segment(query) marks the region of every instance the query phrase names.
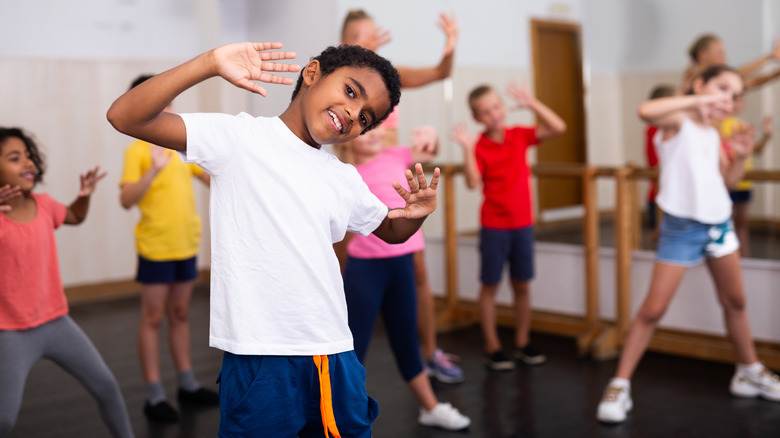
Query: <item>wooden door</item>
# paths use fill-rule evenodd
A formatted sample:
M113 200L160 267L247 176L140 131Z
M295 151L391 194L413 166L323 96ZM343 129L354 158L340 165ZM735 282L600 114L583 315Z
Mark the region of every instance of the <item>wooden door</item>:
M581 41L581 30L579 24L566 22L531 20L531 34L535 90L536 97L563 118L567 124L567 130L565 134L542 143L537 151L537 164L587 164L586 134ZM538 191L537 200L540 212L549 209L582 205L582 185L580 179L564 178L539 178L538 183Z

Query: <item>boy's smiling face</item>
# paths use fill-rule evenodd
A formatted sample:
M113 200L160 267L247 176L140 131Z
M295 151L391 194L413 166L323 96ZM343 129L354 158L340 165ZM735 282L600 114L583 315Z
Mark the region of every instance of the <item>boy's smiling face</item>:
M340 67L323 78L317 61L312 61L304 70L304 82L308 86L303 95L302 116L306 131L302 139L310 145L333 144L342 143L353 139L380 118L390 111L390 97L382 76L375 70L368 68Z

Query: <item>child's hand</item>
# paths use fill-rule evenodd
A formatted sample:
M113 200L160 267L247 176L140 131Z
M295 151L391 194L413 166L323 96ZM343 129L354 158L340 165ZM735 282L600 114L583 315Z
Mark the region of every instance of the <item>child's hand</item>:
M728 141L730 147L735 158L744 159L753 153L754 145L754 130L752 126L748 125L738 127L732 134Z
M459 143L464 150L470 150L476 145L478 138L477 136L473 136L469 134L467 127L465 123L457 123L453 128L450 138L454 140Z
M418 181L415 181L412 171L408 169L405 171L410 190L409 192L398 183L394 181L393 186L401 197L406 201L406 206L402 209L393 209L389 211L387 217L390 219L402 218L411 219L420 219L425 217L434 211L437 205L437 189L440 171L439 168L435 168L430 186L427 185L426 179L421 164L417 163L415 166Z
M150 145L150 149L153 167L155 171L159 172L161 170L170 162L171 156L168 150L162 147L154 145Z
M412 151L432 154L436 154L438 150L439 141L437 132L433 126L427 125L413 129L411 136Z
M289 85L293 84L293 79L272 74L267 72L296 72L300 70L300 65L278 63L273 61L295 58L295 52L267 52L268 49L281 49L282 43L246 43L229 44L215 49L211 52L217 70L217 74L236 86L261 95L265 97L267 93L263 87L252 81L259 81L269 83Z
M698 95L699 97L697 108L701 116L704 123L710 124L712 118L721 119L732 113L734 105L734 101L732 97L727 95Z
M78 193L78 197L85 197L91 195L94 191L98 182L106 176L107 172L103 172L102 174L99 174L99 166L97 166L93 169L88 170L86 174L80 174L81 189Z
M534 99L533 95L531 94L526 85L522 86L516 82L512 81L507 88L507 93L515 102L515 108L520 109L528 107Z
M765 115L762 121L762 133L765 135L771 135L773 130L773 119L772 115Z
M390 31L380 27L376 27L374 33L368 36L366 40L362 42L363 47L374 52L378 51L378 48L392 41L392 38L390 34Z
M21 190L19 186L12 187L7 184L0 188L0 212L5 211L11 211L11 206L7 205L4 205L4 203L13 198L21 195Z
M453 11L450 15L442 12L439 16L439 20L437 26L444 31L446 38L446 43L444 53L445 56L453 52L458 38L458 25Z

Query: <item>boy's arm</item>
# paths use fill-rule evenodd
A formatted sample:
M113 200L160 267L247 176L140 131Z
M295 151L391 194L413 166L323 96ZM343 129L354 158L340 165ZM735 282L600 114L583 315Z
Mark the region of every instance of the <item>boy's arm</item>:
M151 167L143 174L139 180L132 182L126 182L121 184L120 189L120 203L124 209L128 209L139 202L145 195L156 177L159 173L168 163L171 157L166 150L150 144L151 163Z
M422 86L451 76L454 60L454 50L458 36L458 26L454 14L448 15L441 12L439 20L438 27L442 29L446 36L446 43L443 56L439 64L435 66L424 68L420 68L396 67L401 79L402 88L413 88Z
M429 187L421 165L419 163L414 166L417 174L417 182L410 170L406 170L406 175L410 190L406 190L396 182L393 186L401 197L407 202L403 209L391 209L383 221L373 233L385 242L393 244L403 243L419 229L427 216L434 211L437 205L437 189L440 171L437 167L434 171L433 176Z
M295 65L275 63L270 61L295 58L294 52L266 52L266 50L282 48L282 43L237 43L223 46L200 55L174 68L159 74L126 92L113 103L107 113L108 120L119 131L139 139L168 148L182 151L186 151L186 131L184 123L180 116L163 111L179 94L210 77L220 76L238 87L266 96L266 90L254 81L282 84L293 84L292 79L275 75L267 72L287 72L298 71L299 67Z
M527 88L522 87L515 83L510 83L507 90L508 94L515 100L517 108L528 108L536 114L537 118L537 123L536 136L539 141L543 141L565 133L567 127L565 121L547 106L530 94Z
M99 175L99 165L92 169L85 174L80 174L81 187L76 199L66 210L65 224L74 225L79 224L84 221L88 213L90 196L94 191L98 182L106 176L106 171Z
M480 186L481 182L481 176L476 161L475 148L478 138L469 136L465 123L460 123L454 126L451 138L458 142L463 149L463 159L464 173L467 187L472 190Z
M205 184L207 187L210 186L210 178L211 180L210 174L204 171L205 172L200 173L196 178Z

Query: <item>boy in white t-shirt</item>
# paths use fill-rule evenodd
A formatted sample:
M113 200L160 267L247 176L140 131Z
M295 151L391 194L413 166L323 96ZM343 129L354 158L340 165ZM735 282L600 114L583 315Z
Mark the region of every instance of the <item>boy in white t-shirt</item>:
M295 53L266 51L281 48L281 43L238 43L214 49L149 80L117 98L106 117L119 131L164 147L186 152L187 161L197 163L211 175L212 279L210 345L225 351L220 378L220 436L323 436L368 436L378 411L376 402L365 394L365 371L354 356L339 265L331 244L341 240L347 231L375 235L390 243L403 242L416 231L437 205L438 168L429 186L419 164L416 180L408 170L409 191L394 183L406 207L389 211L368 189L355 169L320 149L320 145L346 142L378 125L400 100L400 77L389 62L370 51L354 46L330 47L303 68L288 108L277 118L254 118L245 114L173 114L162 111L178 94L210 77L220 76L237 86L265 96L266 92L256 81L291 85L292 80L268 73L298 71L297 66L272 62L295 57Z

